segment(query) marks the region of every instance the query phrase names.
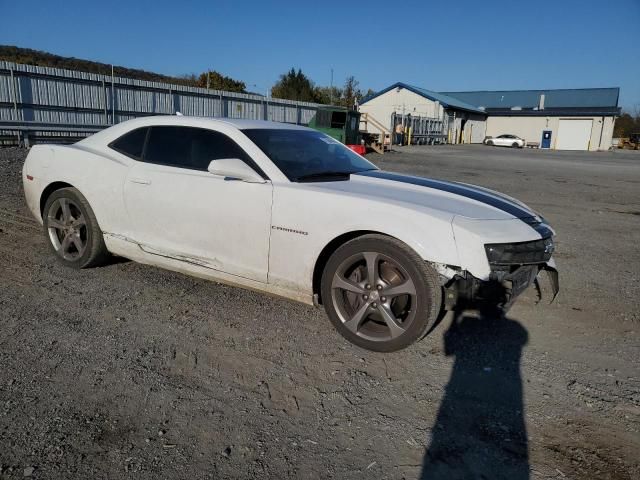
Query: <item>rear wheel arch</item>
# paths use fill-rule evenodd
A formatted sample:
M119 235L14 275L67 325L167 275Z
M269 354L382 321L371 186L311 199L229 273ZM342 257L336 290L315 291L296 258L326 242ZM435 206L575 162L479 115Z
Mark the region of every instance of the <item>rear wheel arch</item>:
M47 196L43 195L43 203L42 212L44 232L51 250L56 254L56 258L66 266L74 268L85 268L103 264L109 255L104 240L103 235L94 213L88 201L81 192L72 186L60 185L50 184L51 190Z
M58 181L59 182L54 182L48 185L43 191L40 197L39 207L41 215L45 214L44 213L44 208L46 203L48 199L54 192L63 188L75 188L74 186L66 182Z

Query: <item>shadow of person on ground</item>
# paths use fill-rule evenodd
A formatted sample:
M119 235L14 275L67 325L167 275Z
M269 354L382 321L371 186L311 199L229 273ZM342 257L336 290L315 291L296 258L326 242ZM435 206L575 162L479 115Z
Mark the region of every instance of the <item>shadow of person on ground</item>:
M526 329L516 321L505 317L498 308L486 308L478 315L455 312L450 326L444 336L445 355L455 357L453 369L432 432L431 441L424 457L421 476L422 480L489 479L525 480L529 478L528 446L524 418L520 362L522 349L526 345L528 337Z

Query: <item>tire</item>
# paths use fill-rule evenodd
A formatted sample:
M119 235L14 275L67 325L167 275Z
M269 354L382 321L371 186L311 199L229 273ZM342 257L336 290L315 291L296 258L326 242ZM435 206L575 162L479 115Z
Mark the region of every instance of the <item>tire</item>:
M94 213L85 197L76 188L63 188L55 191L47 198L43 212L43 225L46 238L51 249L62 264L69 267L78 269L92 267L102 264L107 258L109 254L105 245L103 236Z
M518 142L514 142L512 145L513 148L520 148L520 146Z
M491 140L488 140L486 143L486 145L491 146L495 145L493 144L495 143Z
M359 237L340 246L329 259L323 272L321 283L321 293L324 307L330 320L341 335L353 344L372 351L391 352L405 348L423 337L436 321L442 304L442 291L436 271L402 241L382 235L372 234Z

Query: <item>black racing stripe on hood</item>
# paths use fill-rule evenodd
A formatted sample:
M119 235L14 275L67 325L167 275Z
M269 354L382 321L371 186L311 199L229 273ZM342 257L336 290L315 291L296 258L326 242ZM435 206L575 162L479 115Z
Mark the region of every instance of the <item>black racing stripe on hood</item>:
M546 223L544 219L536 217L527 217L519 219L521 220L532 228L541 235L542 239L543 238L553 237L553 232Z
M534 213L522 207L499 196L492 195L491 193L469 186L453 182L448 182L418 177L377 170L371 170L356 173L359 175L405 183L434 189L451 193L475 200L499 209L517 218L522 219L535 217Z

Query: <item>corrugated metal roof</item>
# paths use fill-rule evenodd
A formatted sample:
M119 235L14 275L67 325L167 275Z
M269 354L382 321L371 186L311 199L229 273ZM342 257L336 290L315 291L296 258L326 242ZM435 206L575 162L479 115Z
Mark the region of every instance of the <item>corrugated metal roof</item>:
M438 101L444 108L448 108L484 114L485 112L477 107L462 100L445 94L436 92L406 84L401 82L398 82L374 94L364 98L360 103L363 104L395 88L404 88L428 99L432 101Z
M617 109L619 93L619 88L586 88L584 89L561 89L539 90L491 91L445 92L441 94L453 97L477 107L496 109L510 109L514 107L531 108L538 107L541 95L545 94L544 109L555 108L583 108L606 107Z
M361 105L395 88L404 88L433 101L438 101L446 108L486 114L503 114L507 112L522 115L548 114L577 115L591 114L596 115L617 115L621 112L618 106L619 88L615 87L611 88L557 89L535 90L447 92L437 92L398 82L362 100ZM541 94L545 94L544 105L544 110L537 110L540 103Z

